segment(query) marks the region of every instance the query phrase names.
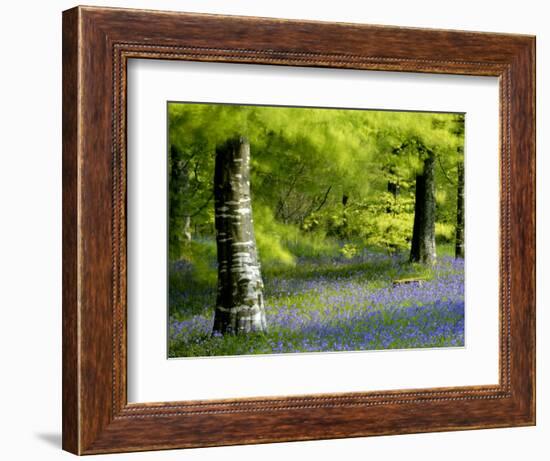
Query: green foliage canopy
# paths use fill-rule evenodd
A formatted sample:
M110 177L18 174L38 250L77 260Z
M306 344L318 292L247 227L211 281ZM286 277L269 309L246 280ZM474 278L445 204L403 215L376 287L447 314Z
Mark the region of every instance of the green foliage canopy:
M189 216L195 239L211 239L214 235L214 223L212 185L215 147L235 135L248 137L251 145L251 182L256 235L263 263L294 264L297 256L336 242L375 246L391 251L405 248L410 240L414 209L414 180L429 149L435 151L438 161L436 176L438 236L443 242L451 238L456 216L456 171L458 163L463 161L464 118L462 114L232 105L214 104L170 103L168 107L169 139L169 179L170 222L169 249L171 259L195 259L197 252L196 244L192 252L183 237L184 218ZM182 170L185 177L185 187L181 187Z

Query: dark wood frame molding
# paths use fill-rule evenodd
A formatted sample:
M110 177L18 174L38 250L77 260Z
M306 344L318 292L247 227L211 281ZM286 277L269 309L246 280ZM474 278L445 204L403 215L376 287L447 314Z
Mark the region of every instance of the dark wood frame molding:
M535 424L535 38L531 36L348 24L88 7L76 7L63 13L63 449L78 454L85 454L346 437L531 425ZM500 381L498 385L281 397L129 404L126 398L126 168L126 63L131 58L203 61L497 76L500 82L500 249Z

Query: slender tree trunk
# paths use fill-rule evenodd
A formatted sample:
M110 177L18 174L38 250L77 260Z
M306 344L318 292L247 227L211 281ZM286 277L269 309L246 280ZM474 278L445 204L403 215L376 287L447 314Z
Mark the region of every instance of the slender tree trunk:
M457 214L455 248L455 258L464 258L464 222L465 224L464 215L464 162L458 162L457 185Z
M393 203L392 205L388 204L386 208L386 213L390 213L395 209L400 191L400 187L398 183L389 181L387 184L387 190L392 194L393 198ZM394 213L395 215L395 210Z
M349 196L345 193L343 193L342 198L342 225L340 226L341 232L340 232L342 237L347 237L348 225L347 209L347 205L349 200Z
M184 238L187 242L191 242L192 238L191 227L191 218L188 214L184 216L183 230L183 234Z
M191 242L191 224L189 200L190 200L190 186L188 160L185 159L182 153L176 146L172 145L171 150L172 167L171 171L170 186L173 192L173 201L171 201L169 209L171 225L174 225L177 230L174 234L175 242L178 247L183 243Z
M266 323L263 296L263 284L257 252L253 225L250 190L250 147L247 138L239 137L228 141L216 149L214 182L215 216L218 268L218 289L213 331L224 334L243 334L255 331L265 331Z
M400 189L399 185L397 183L389 181L387 185L387 189L393 196L394 200L397 200L398 194L399 196Z
M415 197L415 208L413 230L411 245L410 261L420 261L420 230L422 226L424 212L425 178L423 174L417 174L416 178Z
M410 261L419 262L426 264L434 264L436 257L435 232L435 154L430 150L427 157L424 162L424 166L422 174L417 175L416 180L415 205L415 213L411 246Z

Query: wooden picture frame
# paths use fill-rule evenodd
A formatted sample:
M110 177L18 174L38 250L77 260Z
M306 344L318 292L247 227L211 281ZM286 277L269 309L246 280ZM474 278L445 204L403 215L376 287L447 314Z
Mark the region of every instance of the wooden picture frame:
M535 38L530 36L348 24L88 7L76 7L63 13L63 449L76 454L85 454L348 437L535 425ZM125 168L126 118L126 62L131 58L206 61L451 74L497 76L500 83L500 280L499 385L280 397L128 404L126 396L126 172Z

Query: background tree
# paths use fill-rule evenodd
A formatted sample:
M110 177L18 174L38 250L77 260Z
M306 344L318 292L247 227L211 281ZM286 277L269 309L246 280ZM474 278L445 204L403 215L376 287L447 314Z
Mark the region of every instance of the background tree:
M464 198L465 183L464 160L464 148L463 143L465 132L464 114L457 114L453 121L453 132L462 142L457 149L457 208L456 217L455 250L455 258L464 258L464 227L465 223Z
M461 160L457 165L457 208L456 229L455 258L464 258L464 226L465 222L464 215L464 164Z
M435 153L416 141L417 150L423 154L423 166L421 171L416 175L415 198L415 206L414 221L410 255L410 260L414 262L419 262L430 265L434 265L436 258L435 225L436 204L435 195Z

